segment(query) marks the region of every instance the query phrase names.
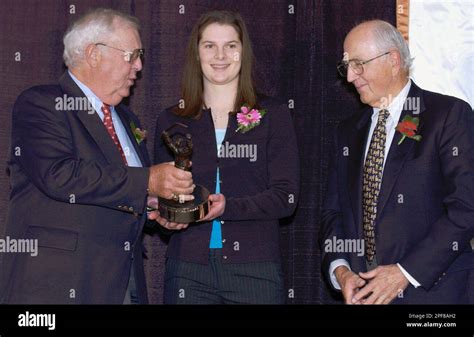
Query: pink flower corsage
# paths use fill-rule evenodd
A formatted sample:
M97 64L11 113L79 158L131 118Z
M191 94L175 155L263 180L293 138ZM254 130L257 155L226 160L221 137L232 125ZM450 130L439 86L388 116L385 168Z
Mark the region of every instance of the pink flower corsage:
M246 105L241 107L241 112L237 113L237 121L239 126L236 130L236 132L240 131L241 133L245 133L259 125L262 118L266 113L266 110L249 109Z

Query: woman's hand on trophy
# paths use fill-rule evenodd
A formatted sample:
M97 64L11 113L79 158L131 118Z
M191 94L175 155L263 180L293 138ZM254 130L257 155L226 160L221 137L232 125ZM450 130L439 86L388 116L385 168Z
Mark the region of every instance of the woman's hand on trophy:
M226 199L224 195L222 194L211 194L210 196L209 194L210 208L209 213L203 218L199 220L198 221L198 222L209 221L219 217L224 213L226 204Z
M187 201L195 199L192 193L195 186L193 182L192 175L190 172L179 169L174 166L174 162L167 162L169 163L164 163L150 167L150 173L148 187L148 194L150 195L159 196L166 199L173 199Z
M158 209L158 199L157 197L149 196L147 198L147 208L146 208L148 212L150 212Z
M184 229L188 227L188 224L171 222L164 218L160 216L160 214L158 210L154 211L148 212L148 219L150 220L154 220L158 223L163 227L170 230L179 230Z

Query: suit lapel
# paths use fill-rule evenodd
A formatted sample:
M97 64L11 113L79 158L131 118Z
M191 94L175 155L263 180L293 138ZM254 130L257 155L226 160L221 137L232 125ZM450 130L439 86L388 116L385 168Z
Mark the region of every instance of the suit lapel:
M229 115L228 124L224 140L222 141L225 142L235 135L237 133L236 130L238 128L237 123L237 119L236 115Z
M103 153L109 163L114 164L123 164L123 160L119 151L104 126L102 121L96 112L92 113L88 110L76 110L78 118L82 123ZM70 97L84 98L86 97L82 91L71 78L67 72L65 72L59 81L60 84L66 94Z
M128 115L124 108L120 104L114 108L120 118L130 140L134 147L136 152L138 155L143 166L149 166L149 160L146 148L144 142L138 143L133 132L131 124L131 120Z
M386 204L392 192L394 185L397 180L410 151L417 141L407 138L399 145L398 144L402 136L398 131L396 131L392 141L387 159L386 159L377 209L377 218L381 215ZM419 134L422 128L423 124L422 112L425 110L421 89L419 88L412 82L412 86L408 95L406 98L412 100L417 98L420 102L420 110L418 116L414 115L412 111L404 109L400 116L399 123L405 116L410 115L415 117L419 117L419 124L417 132Z
M123 160L120 153L117 148L109 134L107 132L99 116L95 113L91 114L86 111L78 111L77 115L79 119L92 137L95 141L110 164L124 164Z
M372 113L372 108L363 111L362 115L358 122L356 123L354 133L354 138L350 140L351 147L349 148L348 173L347 171L349 186L349 191L354 218L357 229L357 234L360 238L362 234L362 182L365 151L368 135L370 128L370 120ZM350 155L352 153L355 155Z

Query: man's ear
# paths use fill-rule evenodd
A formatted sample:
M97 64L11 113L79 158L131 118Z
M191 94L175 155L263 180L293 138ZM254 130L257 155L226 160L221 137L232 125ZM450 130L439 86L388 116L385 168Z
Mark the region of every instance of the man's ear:
M400 72L402 67L402 63L401 56L398 50L393 50L389 55L392 68L392 75L395 76Z
M89 64L89 66L93 68L97 67L100 62L101 58L101 52L97 46L93 44L89 44L86 48L84 52L85 61Z

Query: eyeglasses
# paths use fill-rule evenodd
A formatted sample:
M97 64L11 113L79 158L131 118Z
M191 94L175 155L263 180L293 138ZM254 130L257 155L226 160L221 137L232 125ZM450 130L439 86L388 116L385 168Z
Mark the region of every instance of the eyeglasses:
M386 55L390 53L390 51L389 51L382 54L368 60L364 61L353 59L346 61L342 61L337 65L337 69L341 76L343 77L347 77L348 66L349 67L350 66L353 71L356 75L361 75L364 71L363 65L364 65L376 59Z
M103 43L97 43L94 45L99 46L104 46L113 49L123 52L124 60L125 61L129 63L133 63L136 59L140 57L140 58L143 57L144 53L144 49L135 49L132 51L128 51L107 45Z

